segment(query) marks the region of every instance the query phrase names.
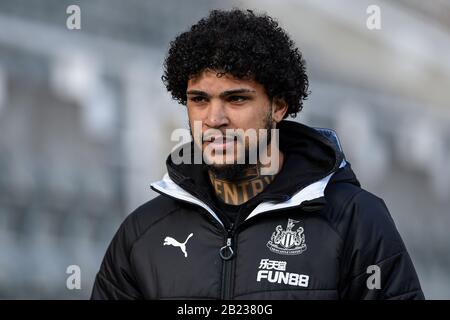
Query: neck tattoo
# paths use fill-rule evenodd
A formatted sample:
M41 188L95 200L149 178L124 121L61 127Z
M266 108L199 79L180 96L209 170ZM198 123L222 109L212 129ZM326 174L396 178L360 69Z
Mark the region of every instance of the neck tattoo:
M210 169L208 172L210 180L215 192L216 196L221 199L224 203L234 205L239 205L246 202L264 190L266 186L270 184L274 179L276 175L261 175L259 166L255 166L244 170L241 177L231 180L233 181L217 177Z

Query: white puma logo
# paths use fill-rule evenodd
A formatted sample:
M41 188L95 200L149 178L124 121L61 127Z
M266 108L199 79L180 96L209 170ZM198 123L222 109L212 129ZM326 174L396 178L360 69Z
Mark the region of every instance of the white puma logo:
M190 233L184 243L179 243L178 241L171 237L166 237L164 240L163 246L164 245L171 245L176 247L180 247L181 251L183 252L185 257L187 257L186 244L189 239L193 236L193 233Z

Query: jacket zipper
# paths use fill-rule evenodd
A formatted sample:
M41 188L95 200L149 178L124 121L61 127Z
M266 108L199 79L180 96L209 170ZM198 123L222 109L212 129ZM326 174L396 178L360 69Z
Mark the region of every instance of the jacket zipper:
M223 261L222 271L221 292L221 300L231 300L233 295L234 285L235 258L234 260L235 252L235 223L230 222L226 219L228 223L225 224L226 235L225 238L225 244L220 248L219 253L220 256Z
M219 254L223 261L222 275L221 292L221 300L228 300L232 299L233 292L235 259L234 260L235 252L235 232L234 225L232 222L227 230L227 234L225 238L225 245L220 249Z

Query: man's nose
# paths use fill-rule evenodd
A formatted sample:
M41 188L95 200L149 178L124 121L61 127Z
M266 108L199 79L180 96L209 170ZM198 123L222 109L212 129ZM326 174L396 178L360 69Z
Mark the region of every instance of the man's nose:
M219 128L223 126L228 124L228 118L226 112L225 107L221 101L211 101L211 102L208 107L208 111L206 120L205 122L208 127L213 128Z

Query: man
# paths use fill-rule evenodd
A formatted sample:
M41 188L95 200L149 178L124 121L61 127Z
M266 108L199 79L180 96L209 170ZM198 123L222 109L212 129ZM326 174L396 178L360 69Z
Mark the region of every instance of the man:
M332 130L311 128L285 119L288 115L295 116L302 108L302 101L307 97L308 81L302 56L288 36L272 18L249 11L213 11L172 42L165 62L164 83L174 98L186 106L193 140L172 152L166 162L168 172L161 181L152 184L152 189L161 194L137 209L124 221L108 248L95 282L92 294L93 299L392 299L424 299L423 294L411 260L384 202L379 198L362 189L344 156L337 137ZM179 157L188 155L191 161L199 149L202 156L200 162L178 161ZM233 129L248 132L263 132L267 135L234 134Z

